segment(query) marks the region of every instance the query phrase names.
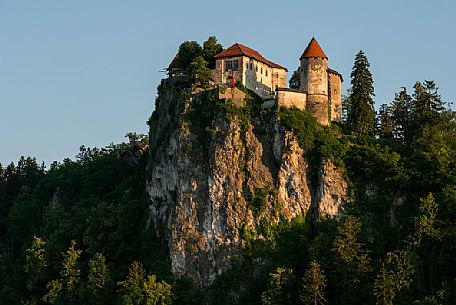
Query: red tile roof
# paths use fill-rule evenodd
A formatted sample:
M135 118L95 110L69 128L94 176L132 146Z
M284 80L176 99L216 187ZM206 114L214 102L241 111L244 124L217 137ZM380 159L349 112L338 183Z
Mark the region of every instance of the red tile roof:
M259 52L241 44L237 43L235 43L235 44L218 54L213 57L216 58L222 58L240 56L244 56L255 59L256 60L270 66L270 67L288 70L284 67L279 65L264 58Z
M314 37L313 37L306 48L302 55L301 55L300 59L304 58L315 57L328 58Z

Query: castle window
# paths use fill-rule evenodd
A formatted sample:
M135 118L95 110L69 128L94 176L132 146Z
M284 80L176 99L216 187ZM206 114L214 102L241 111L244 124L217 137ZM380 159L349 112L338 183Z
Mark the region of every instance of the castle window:
M279 78L279 74L277 72L275 75L276 80L277 79Z
M253 64L254 63L250 62L250 70L253 70Z
M246 63L246 71L248 68L248 63Z
M261 68L261 74L263 74L263 68Z
M238 60L227 60L229 61L225 61L225 71L238 71L239 67L239 65Z
M258 72L258 66L256 64L256 72Z
M268 70L266 68L265 73L265 75L268 76Z

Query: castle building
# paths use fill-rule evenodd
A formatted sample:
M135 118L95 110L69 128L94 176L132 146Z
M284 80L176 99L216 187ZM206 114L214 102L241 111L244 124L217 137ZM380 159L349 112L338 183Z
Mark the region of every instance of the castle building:
M262 97L266 105L270 106L275 104L286 107L295 107L306 110L316 118L318 122L324 125L329 125L331 121L340 121L342 112L341 99L341 84L343 80L341 74L334 70L328 68L328 58L314 37L313 37L300 57L299 73L300 77L300 89L291 89L286 87L286 74L288 69L265 58L258 52L242 44L236 43L215 56L216 61L215 69L211 70L211 75L214 83L229 86L239 82Z
M328 125L333 121L340 121L342 113L341 92L341 85L343 81L342 75L333 69L328 68L328 58L314 37L313 37L300 57L300 65L298 69L300 81L300 87L296 89L287 88L286 77L288 70L284 67L265 58L257 51L239 43L236 43L214 56L215 60L215 68L211 70L211 78L214 85L222 85L226 87L231 87L238 83L253 91L262 98L265 106L295 107L302 110L307 110L321 125ZM175 66L179 55L178 53L167 69L169 81L176 83L180 81L188 81L188 75L186 71Z
M282 87L286 87L286 74L288 70L286 68L264 58L260 53L248 47L238 43L236 43L215 56L216 61L215 65L215 69L211 71L212 78L216 84L225 84L229 86L234 82L239 82L259 95L263 97L267 96L271 96L276 88Z

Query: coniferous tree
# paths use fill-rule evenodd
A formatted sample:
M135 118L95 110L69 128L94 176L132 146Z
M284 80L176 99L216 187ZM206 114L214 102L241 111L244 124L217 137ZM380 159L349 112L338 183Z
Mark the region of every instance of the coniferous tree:
M119 293L119 304L126 305L170 305L172 301L171 286L167 283L165 281L157 282L155 275L148 275L147 277L144 269L141 263L135 261L131 265L126 280L118 283L120 288Z
M269 274L269 278L268 289L262 293L261 298L263 305L279 305L292 304L293 300L293 288L295 284L296 280L294 275L291 269L277 268L275 272Z
M410 138L412 119L412 100L411 96L407 93L407 89L403 86L402 89L399 93L395 93L395 97L391 105L391 113L394 129L393 133L395 138L400 139L408 143L410 142Z
M393 138L394 125L393 124L391 112L390 106L389 108L387 104L382 104L380 107L378 114L377 125L377 133L380 139L389 139Z
M26 262L24 268L24 270L27 275L27 279L26 284L30 303L36 303L39 298L43 288L45 276L46 271L48 267L48 262L46 256L46 242L42 238L34 236L32 243L29 248L26 249Z
M309 268L304 275L302 284L300 292L300 300L305 304L321 305L326 303L325 292L326 282L326 278L318 262L314 260L310 264Z
M361 232L361 223L356 217L350 216L344 216L341 221L338 228L338 233L334 241L333 250L335 254L335 259L333 268L335 272L336 278L332 280L337 282L337 294L338 304L352 304L358 302L368 292L363 290L363 286L367 284L366 278L371 269L369 256L363 244L359 243L359 236Z
M81 271L78 266L78 262L82 253L82 250L76 250L76 243L73 239L70 246L64 255L64 259L62 263L62 268L60 271L60 278L49 282L47 286L48 292L43 298L44 301L52 304L65 304L67 305L79 303L78 299L80 295L80 275Z
M348 125L352 130L361 134L372 134L375 127L375 114L373 97L374 93L373 81L372 76L369 70L370 65L363 51L360 51L356 56L351 75L351 86L347 100L349 104L347 118Z
M125 305L142 304L144 296L142 290L143 280L146 274L144 269L141 263L134 261L129 268L129 272L125 281L119 282L118 285L120 287L119 294L120 299L119 302L120 304Z
M299 69L300 69L298 66L298 69L294 71L289 81L289 87L292 89L299 89L301 85Z
M416 138L420 136L425 126L434 126L439 123L440 119L445 108L444 104L441 99L441 97L438 93L438 89L434 81L429 81L425 80L424 83L418 82L414 85L414 92L412 102L412 109L411 120L412 124L411 129L412 133L412 138Z
M413 267L407 252L403 251L398 251L394 252L388 252L385 260L382 262L380 270L374 282L374 294L376 297L376 305L393 305L396 297L402 290L409 287L412 282Z
M94 304L98 305L109 304L111 292L112 284L109 270L106 264L106 260L104 256L100 253L96 253L94 257L89 260L89 272L86 285L86 293L88 296L87 302L90 304Z

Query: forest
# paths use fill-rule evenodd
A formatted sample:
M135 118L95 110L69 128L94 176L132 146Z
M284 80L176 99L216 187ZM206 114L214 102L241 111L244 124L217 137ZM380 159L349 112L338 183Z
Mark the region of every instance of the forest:
M382 105L375 112L373 80L366 55L361 51L356 55L351 77L351 85L344 99L344 119L327 127L320 126L307 112L296 109L274 109L274 114L285 128L294 132L307 160L314 164L329 159L344 170L349 186L350 201L346 206L344 216L336 219L323 217L313 219L305 216L265 227L262 240L246 233L243 257L232 262L232 269L220 276L210 287L203 289L195 286L189 278L174 278L171 273L168 245L157 236L149 220L146 184L149 140L147 136L129 132L126 142L101 148L81 147L76 158L53 163L47 168L32 157L22 157L15 163L0 166L0 304L269 304L372 304L381 305L404 304L429 305L456 304L456 115L443 100L434 81L418 81L412 89L401 88L388 105ZM221 48L212 36L203 47L196 47L197 42L186 42L180 47L182 68L194 71L206 70L212 63L205 61ZM206 86L207 73L195 73L191 81ZM292 77L290 87L298 80Z

